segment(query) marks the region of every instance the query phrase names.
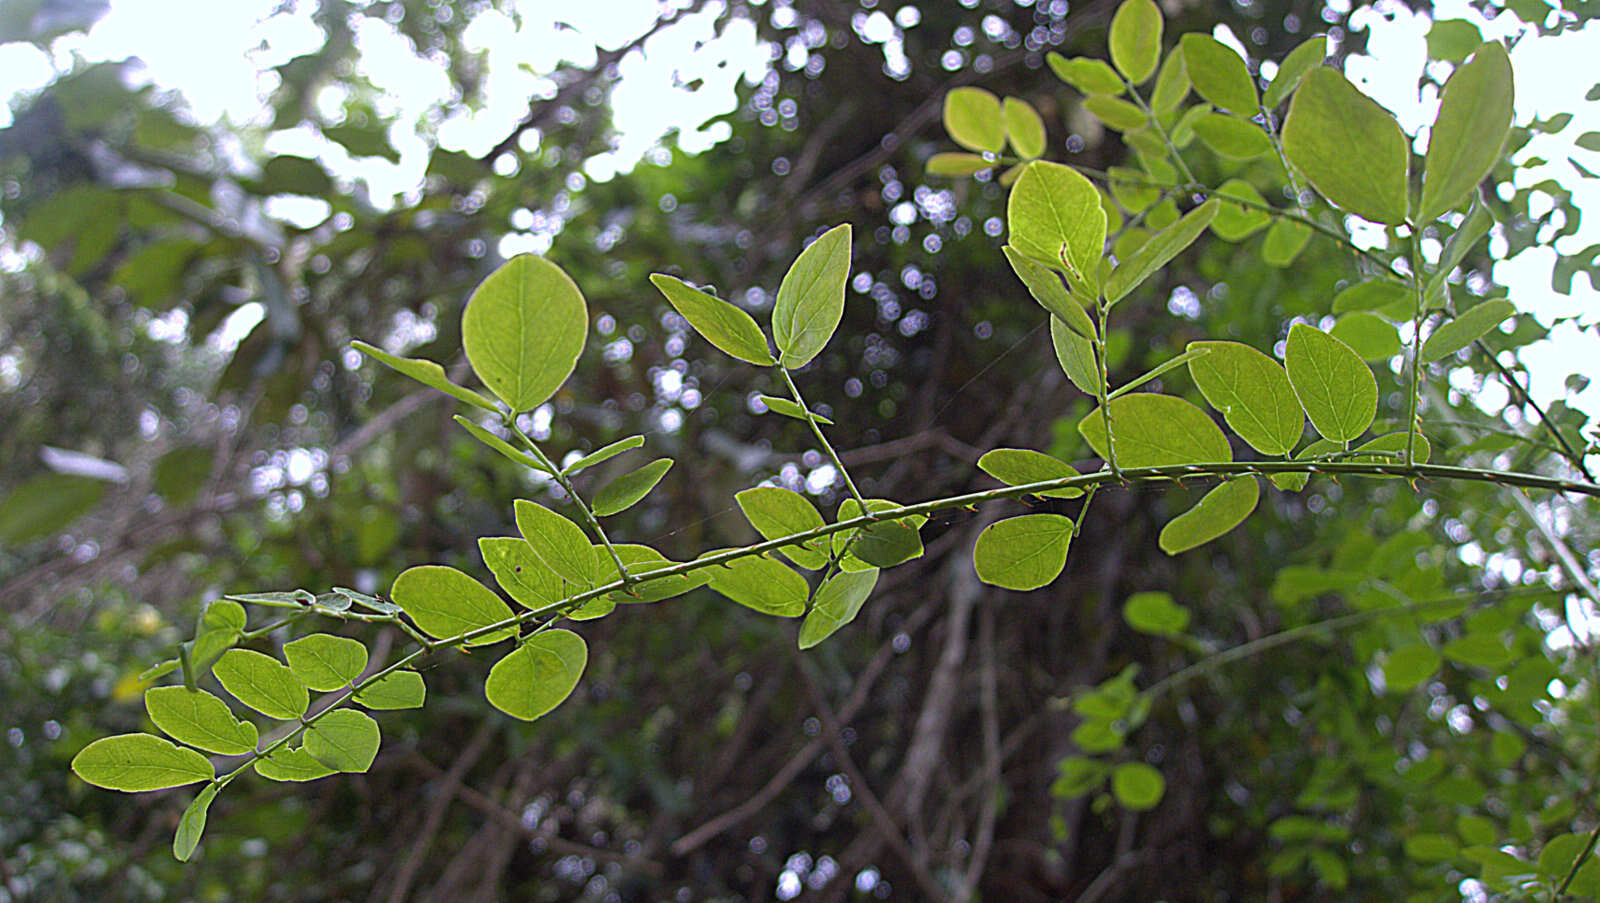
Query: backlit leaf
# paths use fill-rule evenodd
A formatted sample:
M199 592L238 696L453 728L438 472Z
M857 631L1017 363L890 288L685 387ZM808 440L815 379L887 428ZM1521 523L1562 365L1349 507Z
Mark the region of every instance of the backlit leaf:
M1327 55L1327 40L1325 36L1318 35L1301 43L1285 57L1263 96L1262 105L1269 109L1274 108L1293 92L1307 72L1323 63Z
M46 473L31 479L7 493L0 505L0 544L18 545L56 533L96 506L111 485L103 480L63 473Z
M1283 127L1282 138L1286 156L1324 197L1341 208L1377 223L1397 224L1406 219L1408 204L1409 143L1392 114L1361 92L1334 68L1318 67L1307 73L1295 95Z
M1168 555L1175 555L1216 539L1239 525L1254 511L1259 499L1259 484L1254 476L1246 475L1228 480L1210 490L1194 507L1175 518L1164 526L1159 536L1159 545Z
M741 491L735 495L736 501L751 524L765 539L771 540L804 532L824 526L825 522L813 504L803 496L791 490L775 487L758 487ZM820 569L828 563L828 540L823 536L801 545L783 547L779 552L800 567L810 570Z
M1098 398L1100 379L1094 347L1090 340L1077 333L1058 317L1052 316L1050 324L1052 343L1058 361L1071 382L1082 391Z
M707 569L710 573L708 584L711 589L739 604L762 613L783 617L795 617L803 614L810 591L805 578L780 562L762 557L746 557Z
M207 784L197 795L182 815L175 833L173 848L174 857L181 862L186 862L191 857L203 834L209 807L218 793L218 784Z
M953 89L946 94L943 106L943 122L947 132L955 143L971 151L999 153L1005 148L1006 134L1000 100L993 94L981 88L968 86Z
M303 736L303 749L318 761L337 771L348 773L363 773L369 769L381 745L380 728L371 717L353 709L341 708L321 714Z
M388 710L417 708L423 706L426 698L426 687L422 675L415 671L399 670L385 676L363 688L354 695L354 701L371 710Z
M796 403L787 399L762 394L757 397L768 409L772 413L802 421L808 421L806 410ZM819 425L832 425L834 421L814 411L810 411L811 416Z
M1429 58L1458 64L1466 59L1484 42L1481 32L1475 24L1462 19L1440 19L1431 24L1426 36L1427 51Z
M1274 219L1264 239L1261 254L1264 262L1271 266L1281 268L1290 266L1311 239L1312 231L1310 227L1300 222L1281 217Z
M1071 167L1047 161L1034 161L1028 164L1012 188L1007 203L1007 217L1010 243L1021 254L1047 266L1064 271L1081 279L1093 279L1103 252L1106 218L1098 192L1090 181Z
M748 313L729 302L698 289L673 276L658 273L650 276L650 280L666 298L674 309L704 338L718 349L738 359L760 366L769 366L775 363L769 351L767 341L756 322Z
M1413 643L1390 650L1384 660L1382 668L1387 689L1393 692L1402 692L1412 689L1433 675L1440 667L1441 659L1438 653L1427 643Z
M514 257L482 282L469 299L462 320L462 343L470 365L487 387L517 412L530 410L551 397L571 373L584 346L588 325L587 305L577 286L558 266L543 258L527 254Z
M501 588L517 603L533 611L538 611L560 602L571 594L588 588L587 584L580 587L567 583L537 555L526 541L519 537L481 537L479 541L480 554Z
M1118 95L1125 91L1125 84L1109 64L1102 60L1086 57L1067 58L1053 51L1047 55L1047 60L1053 72L1062 80L1085 94Z
M1248 159L1272 152L1272 141L1259 126L1230 115L1213 113L1202 116L1193 123L1195 134L1211 149L1221 155L1237 159Z
M1221 429L1200 409L1179 397L1149 393L1133 393L1111 401L1110 408L1119 468L1132 468L1232 461L1231 449ZM1096 453L1105 459L1108 454L1104 422L1100 409L1096 408L1080 421L1078 429Z
M1425 160L1418 218L1421 222L1429 221L1466 200L1499 160L1511 125L1513 106L1512 67L1506 50L1499 42L1486 42L1479 47L1473 59L1453 73L1444 87L1438 116L1432 128Z
M562 468L562 474L569 476L574 475L587 468L645 444L645 438L640 435L634 435L611 443L593 452L583 456Z
M72 759L71 768L84 781L103 788L131 792L155 790L214 779L215 773L209 759L194 750L179 747L164 739L144 732L101 738L87 745Z
M237 719L223 700L203 690L190 690L180 686L153 688L145 692L145 705L152 722L167 735L178 741L212 752L228 755L237 755L252 752L256 747L258 732L254 725Z
M1207 403L1223 415L1230 428L1260 453L1271 455L1286 455L1294 448L1303 431L1305 417L1282 365L1255 348L1236 342L1194 342L1188 348L1208 348L1211 354L1188 361L1190 372Z
M979 535L973 551L974 566L979 579L988 584L1021 591L1036 589L1054 581L1064 567L1073 532L1073 522L1065 516L1053 514L1038 514L1014 517L989 525Z
M1303 323L1296 323L1291 329L1286 345L1286 370L1297 397L1313 425L1322 436L1336 442L1349 442L1365 432L1375 417L1378 393L1375 379L1368 365L1344 343L1322 331Z
M216 662L213 672L225 689L242 703L269 717L281 720L295 720L304 715L309 704L309 696L306 685L285 665L272 657L252 650L236 648L227 651Z
M1163 797L1166 785L1164 777L1156 768L1142 762L1129 762L1118 765L1113 771L1111 777L1111 787L1118 804L1127 809L1135 811L1144 811L1155 807Z
M1361 359L1371 362L1388 360L1402 350L1402 344L1397 330L1393 324L1375 314L1367 312L1351 312L1338 318L1330 334L1350 347Z
M394 580L390 595L422 631L437 638L450 638L510 619L513 612L498 595L465 573L450 567L434 565L410 567ZM515 627L508 627L474 638L467 645L479 645L497 642L515 634Z
M788 370L805 366L823 349L837 328L843 313L845 290L850 270L852 229L848 223L830 229L804 249L781 281L772 316L775 342L780 353L780 363Z
M424 385L438 390L468 404L493 412L498 413L499 409L493 401L474 391L458 385L449 380L443 367L436 362L414 358L405 358L393 355L362 341L353 341L352 347L369 357Z
M1109 47L1112 60L1117 69L1134 84L1143 83L1155 72L1162 47L1163 16L1154 0L1124 0L1113 17L1109 33Z
M840 559L840 568L845 571L860 571L872 568L886 568L921 556L924 550L918 530L928 520L924 514L895 519L886 519L851 530L833 534L833 550ZM836 515L836 521L845 521L860 517L864 510L854 498L846 498L841 503ZM867 499L868 509L878 513L898 506L887 499Z
M312 690L323 692L341 689L357 680L367 663L368 653L362 643L353 639L325 634L313 634L285 644L283 648L284 657L293 673Z
M322 763L300 747L290 748L285 747L277 750L267 757L256 761L254 767L258 774L270 780L286 782L302 782L314 780L334 774L335 770Z
M1187 73L1186 65L1180 45L1172 48L1160 69L1155 86L1151 93L1150 106L1159 115L1165 115L1177 109L1189 93L1191 82Z
M617 514L631 507L646 496L673 466L673 460L661 457L637 469L621 475L600 489L595 495L590 508L596 516L608 516Z
M1187 628L1191 619L1191 613L1184 606L1177 604L1169 593L1157 591L1135 593L1127 599L1123 607L1124 620L1134 629L1140 632L1160 636L1174 636L1182 634Z
M1049 455L1032 450L1003 448L991 450L980 457L976 465L987 474L1008 485L1019 485L1078 476L1079 472L1066 463ZM1037 493L1040 497L1059 498L1073 498L1083 495L1082 489L1070 487Z
M993 167L995 162L977 154L949 152L935 154L929 158L925 168L928 175L954 177L966 177Z
M1119 301L1151 275L1165 266L1198 238L1217 215L1220 202L1213 198L1191 211L1176 222L1153 235L1125 260L1120 261L1105 282L1104 294L1107 301L1114 304Z
M1028 289L1031 296L1046 310L1063 321L1081 336L1091 340L1096 334L1096 329L1084 308L1084 302L1074 298L1055 271L1022 254L1010 245L1005 245L1002 250L1015 273ZM1094 303L1096 299L1088 299L1089 303Z
M1410 305L1413 289L1403 284L1389 280L1375 279L1354 284L1340 291L1334 298L1332 308L1334 313L1339 314L1354 311L1377 310L1400 304Z
M579 635L565 630L556 629L540 632L495 664L491 669L485 684L485 695L492 705L515 718L532 721L551 711L572 693L587 664L587 645Z
M1002 114L1008 139L1018 156L1024 159L1038 158L1045 150L1047 137L1045 124L1035 109L1024 99L1013 97L1006 97L1003 102Z
M1423 345L1421 359L1424 363L1431 363L1444 358L1469 345L1518 312L1516 306L1507 299L1492 299L1478 304L1435 329Z
M874 568L862 571L837 573L823 582L817 591L811 611L806 616L801 628L798 643L800 649L813 648L855 618L876 585L880 571Z
M551 569L574 586L587 588L594 573L593 547L584 531L574 522L532 501L519 499L514 503L515 519L517 527L534 551Z
M1195 92L1212 104L1247 117L1254 115L1258 108L1258 98L1254 81L1244 61L1236 51L1208 35L1197 33L1184 34L1181 40L1187 72Z
M551 470L541 462L480 425L458 414L451 418L460 426L481 443L517 464L549 474Z
M1241 241L1268 225L1271 217L1261 207L1265 205L1265 200L1253 186L1241 179L1231 179L1218 188L1215 195L1220 204L1217 214L1210 225L1212 232L1218 237L1231 242Z
M711 576L705 569L684 574L662 577L639 584L626 591L613 591L602 600L628 604L651 603L674 597L706 584ZM613 547L631 575L642 577L675 564L653 549L643 545L619 543ZM601 567L615 569L607 555ZM606 576L606 582L616 578L614 571Z

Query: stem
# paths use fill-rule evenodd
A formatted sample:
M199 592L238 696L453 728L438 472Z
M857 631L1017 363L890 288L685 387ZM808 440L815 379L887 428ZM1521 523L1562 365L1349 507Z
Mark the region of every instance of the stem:
M524 445L540 464L546 468L575 504L585 521L607 551L619 573L624 587L631 585L636 580L629 572L592 511L577 492L569 479L547 456L538 445L517 426L514 413L502 413L502 421L505 427Z
M1134 84L1123 78L1128 94L1146 115L1151 125L1166 147L1169 155L1186 183L1195 183L1196 179L1181 156L1179 150L1159 121L1158 117L1138 92Z
M1582 457L1570 444L1565 436L1551 421L1544 410L1531 396L1481 339L1474 342L1476 346L1492 364L1513 393L1527 406L1532 408L1539 417L1542 424L1555 440L1562 454L1573 467L1588 481L1594 482L1595 478L1588 469Z
M795 402L802 410L813 433L842 477L850 494L856 501L869 520L877 520L876 516L869 508L865 499L855 485L847 469L833 447L828 441L815 417L803 399L799 390L786 367L779 366L778 368Z
M1112 419L1109 408L1108 385L1109 381L1107 361L1109 307L1102 296L1099 301L1098 316L1098 336L1093 344L1098 368L1097 394L1106 435L1107 450L1106 463L1111 473L1121 479L1121 473L1116 460L1116 450Z
M1593 853L1600 838L1600 824L1592 831L1584 848L1576 858L1557 890L1555 895L1557 900L1565 896L1581 867Z
M1408 396L1407 441L1404 460L1408 465L1414 462L1415 446L1419 428L1418 411L1420 392L1420 355L1422 350L1421 327L1426 315L1427 306L1425 286L1422 277L1419 228L1413 226L1411 230L1410 252L1413 285L1415 289L1416 299L1411 347L1411 370Z

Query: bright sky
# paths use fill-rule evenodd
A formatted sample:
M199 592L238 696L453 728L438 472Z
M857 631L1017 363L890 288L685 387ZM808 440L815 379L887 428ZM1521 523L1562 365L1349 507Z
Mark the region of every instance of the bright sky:
M316 48L322 33L311 23L311 0L242 0L198 5L180 0L113 0L111 12L88 34L59 39L48 56L26 44L0 45L0 69L12 91L38 88L77 54L92 60L140 56L154 84L180 90L199 121L262 124L269 118L260 100L275 84L269 68ZM621 63L622 79L612 98L620 138L614 151L588 163L588 175L601 181L630 168L674 128L685 150L703 150L727 136L726 125L699 126L734 107L737 80L759 81L772 53L756 43L753 26L735 24L719 37L712 30L721 6L714 2L655 37ZM550 0L522 0L523 27L496 11L481 15L465 32L468 46L487 54L486 104L479 110L456 109L435 125L440 145L482 155L523 117L530 97L550 96L555 85L542 75L564 61L592 62L595 44L617 48L651 25L659 9L656 0L609 0L603 3L557 3ZM414 130L447 94L450 85L442 64L417 56L408 40L385 22L368 18L355 33L363 69L373 82L389 89L379 110L398 119L390 136L401 153L399 164L367 159L358 162L308 129L274 135L267 150L318 156L337 174L364 179L376 203L418 191L426 163L426 146ZM1600 183L1578 177L1565 158L1575 156L1591 169L1600 169L1600 154L1574 148L1575 135L1600 129L1600 104L1583 100L1595 77L1575 78L1573 73L1599 73L1600 27L1552 38L1525 37L1513 50L1519 124L1566 110L1577 114L1561 134L1538 136L1521 154L1552 161L1534 171L1518 171L1519 185L1553 177L1572 189L1579 207L1600 211ZM1563 382L1568 372L1596 372L1589 363L1600 353L1600 294L1580 276L1570 297L1552 291L1548 277L1558 252L1570 253L1600 241L1600 223L1591 215L1577 234L1496 265L1495 279L1510 288L1518 307L1548 325L1557 317L1579 315L1586 329L1566 323L1523 358L1563 363L1534 370L1534 396L1545 403L1565 396ZM1370 29L1370 56L1350 59L1347 73L1414 132L1435 115L1437 96L1418 97L1429 18L1381 1L1354 14L1351 26ZM1488 20L1463 0L1438 0L1434 16L1472 20L1488 38L1506 38L1526 30L1509 11ZM169 24L180 7L201 40L174 40ZM1574 403L1600 417L1599 378ZM318 101L335 113L344 99L331 89ZM286 204L273 212L291 218L308 213ZM1484 397L1485 406L1497 410L1503 398ZM695 78L703 81L697 92L681 87ZM9 121L9 112L0 106L0 127ZM1335 8L1348 8L1349 0L1329 0Z

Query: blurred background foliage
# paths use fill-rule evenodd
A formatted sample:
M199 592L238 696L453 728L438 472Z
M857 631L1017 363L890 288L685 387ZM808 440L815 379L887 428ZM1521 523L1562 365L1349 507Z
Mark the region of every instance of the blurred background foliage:
M16 97L0 145L0 729L6 812L0 823L0 896L15 900L328 900L1151 899L1548 898L1595 824L1597 752L1592 606L1574 594L1571 572L1595 571L1593 505L1478 486L1317 480L1304 495L1273 494L1246 526L1197 552L1171 559L1155 550L1159 525L1197 499L1200 489L1102 493L1060 581L1028 595L980 587L968 563L976 531L1017 504L933 520L926 557L888 573L860 619L813 653L795 654L795 624L757 616L706 593L584 624L594 657L574 699L532 726L497 716L480 697L487 659L446 655L426 671L431 705L381 718L388 741L371 774L297 786L242 780L220 799L198 859L178 865L167 844L187 794L106 794L70 777L65 763L90 738L142 727L140 672L189 636L200 605L220 593L340 585L380 591L407 565L443 562L482 575L474 538L512 533L511 500L549 492L452 425L449 404L348 350L353 337L466 372L458 351L461 302L507 252L542 250L572 274L588 297L594 329L575 378L531 422L549 449L579 452L637 432L679 465L612 533L680 558L754 539L731 496L764 480L811 492L831 512L839 487L800 423L762 414L753 396L781 388L701 343L646 284L649 272L671 271L761 311L804 240L838 221L856 226L855 267L843 329L802 378L866 493L908 502L990 485L971 465L989 447L1036 447L1081 463L1091 456L1073 426L1092 404L1060 376L1041 313L1002 263L1004 192L994 181L924 177L925 160L949 146L938 121L944 91L966 83L1029 99L1046 117L1053 158L1103 170L1127 155L1043 64L1046 51L1104 56L1106 0L677 2L646 32L545 72L523 118L483 152L449 148L438 136L451 113L483 107L486 58L464 35L475 19L528 14L511 0L322 0L309 6L321 43L273 68L267 114L246 125L199 121L179 94L150 85L137 62L90 62L61 51L47 85ZM1262 264L1259 235L1237 243L1206 236L1119 312L1115 383L1209 337L1274 348L1295 316L1317 321L1357 270L1350 255L1317 241L1287 270ZM628 173L593 169L618 138L608 104L630 54L691 19L718 35L742 28L772 52L707 128L722 140L691 154L670 134ZM1435 460L1572 474L1545 422L1583 454L1595 435L1583 413L1559 402L1537 413L1504 383L1524 376L1518 351L1550 326L1527 318L1457 368L1427 413ZM1313 32L1329 32L1339 57L1363 50L1362 7L1291 0L1167 4L1168 36L1226 26L1257 60L1278 59ZM358 65L357 30L379 21L448 74L451 100L408 123ZM1509 252L1576 230L1580 213L1560 183L1526 188L1506 163L1496 211ZM0 39L48 47L107 13L96 0L14 0L0 9ZM1166 777L1165 799L1145 813L1073 784L1093 762L1148 762ZM414 133L428 147L425 179L388 198L329 160L396 159ZM1122 617L1125 599L1164 590L1193 615L1177 638L1138 633ZM1301 627L1303 637L1213 670L1162 683L1209 653ZM1389 663L1401 646L1436 649L1466 637L1474 649L1405 683ZM1579 27L1594 4L1510 3L1510 12L1549 32ZM1320 620L1460 594L1462 605L1318 630ZM1148 720L1124 739L1129 687L1152 688ZM323 154L268 153L276 133L319 136ZM589 489L643 459L629 456L580 478ZM1488 256L1469 261L1469 278L1490 285ZM1379 416L1404 418L1398 392ZM1164 390L1196 395L1177 374Z

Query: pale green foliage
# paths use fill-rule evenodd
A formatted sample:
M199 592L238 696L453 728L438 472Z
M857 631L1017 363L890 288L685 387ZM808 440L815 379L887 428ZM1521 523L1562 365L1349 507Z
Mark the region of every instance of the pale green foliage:
M1335 70L1321 66L1308 72L1296 93L1283 127L1283 149L1290 162L1332 203L1374 222L1393 224L1404 222L1408 211L1409 144L1394 117Z
M774 363L765 337L749 314L730 303L707 293L667 274L653 274L650 280L680 315L684 317L699 334L714 346L733 357L757 365L770 365Z
M578 634L564 630L550 630L535 635L491 667L485 686L486 697L491 704L512 717L529 721L537 719L559 705L575 688L587 663L587 645Z
M571 373L584 346L588 328L587 306L579 289L557 265L537 256L523 255L512 259L484 281L469 299L462 320L462 342L475 374L514 411L527 411L548 399Z
M989 525L979 535L973 553L974 566L980 579L987 583L1013 590L1032 590L1047 585L1059 575L1065 564L1074 528L1072 519L1054 513L1014 517Z

